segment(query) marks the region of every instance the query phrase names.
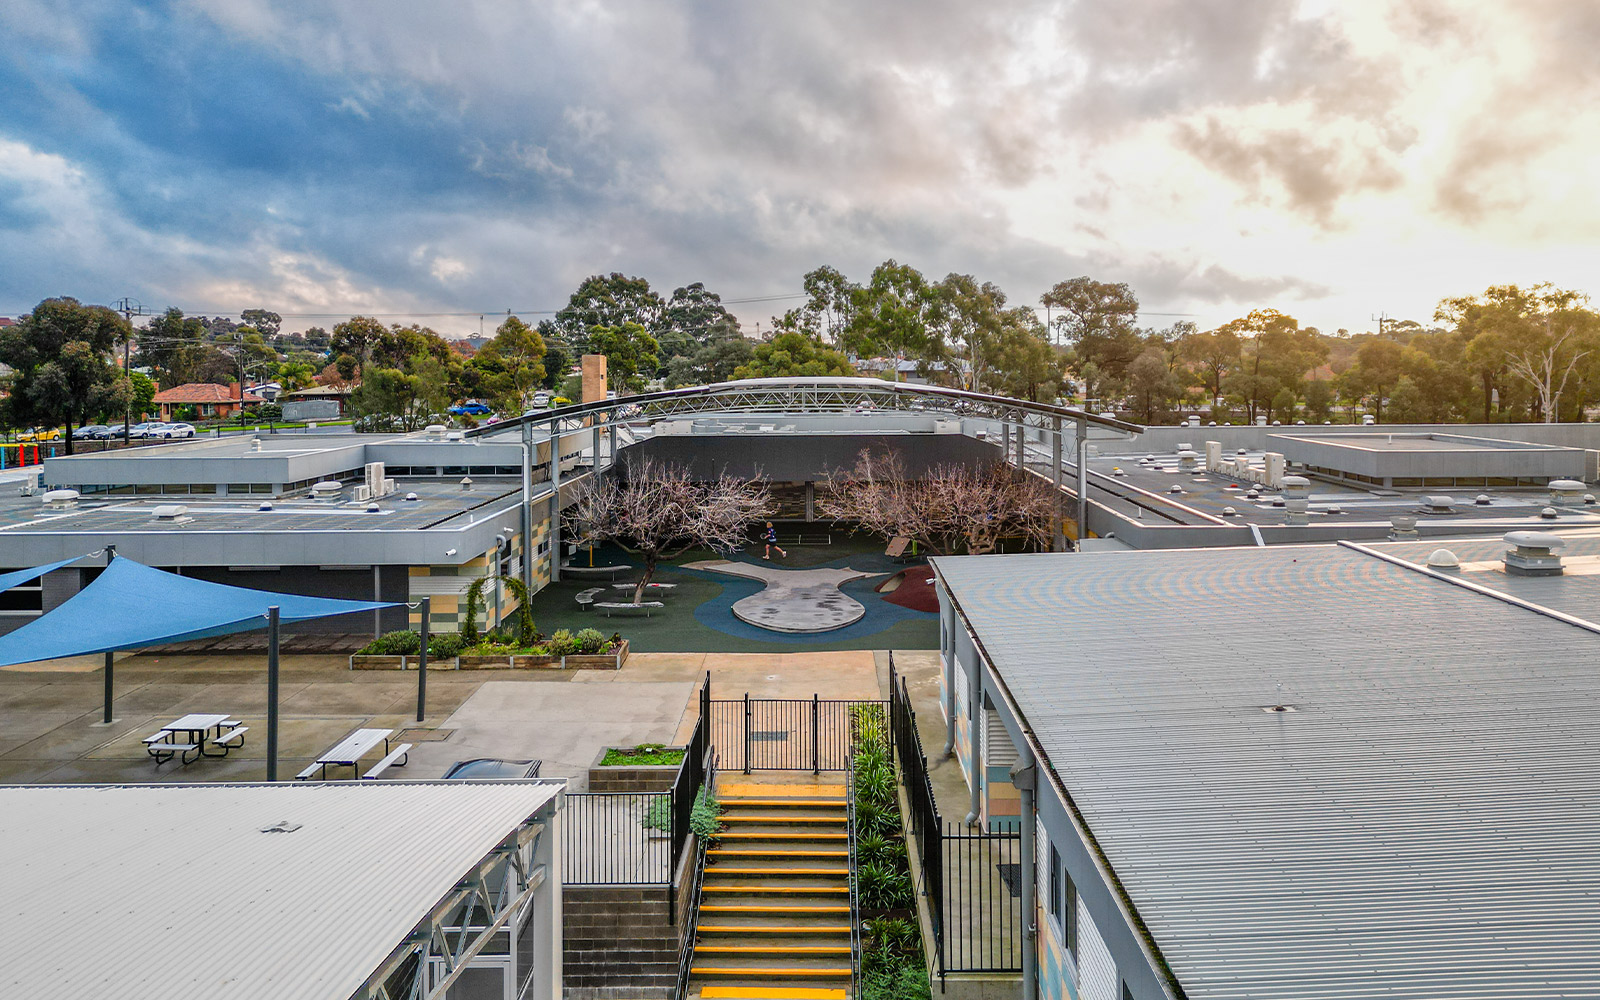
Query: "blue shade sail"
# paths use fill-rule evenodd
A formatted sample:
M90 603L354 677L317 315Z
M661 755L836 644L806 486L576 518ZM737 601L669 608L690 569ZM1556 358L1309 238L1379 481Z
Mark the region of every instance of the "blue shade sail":
M0 593L9 590L21 584L29 582L57 569L64 567L85 557L75 556L70 558L49 564L15 571L8 573L0 574Z
M265 627L268 607L278 605L282 622L287 623L398 606L393 602L386 603L319 598L243 588L197 580L149 567L127 558L115 558L98 578L57 608L0 638L0 666L137 648L248 631Z

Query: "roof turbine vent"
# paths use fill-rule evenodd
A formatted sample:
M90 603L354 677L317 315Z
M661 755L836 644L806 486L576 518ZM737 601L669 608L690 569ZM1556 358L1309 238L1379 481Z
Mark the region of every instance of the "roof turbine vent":
M1520 530L1507 533L1503 539L1509 546L1504 555L1504 567L1507 574L1523 576L1546 576L1563 575L1562 558L1553 551L1566 545L1561 537L1551 532Z
M1391 530L1388 536L1390 540L1412 540L1418 538L1418 533L1416 529L1417 517L1413 514L1398 514L1390 516Z

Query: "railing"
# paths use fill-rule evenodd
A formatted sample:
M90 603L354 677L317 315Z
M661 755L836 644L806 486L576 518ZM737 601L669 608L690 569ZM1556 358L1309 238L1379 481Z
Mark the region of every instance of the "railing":
M1020 880L1023 872L1020 834L1015 831L974 832L953 824L943 832L943 862L946 890L943 898L945 914L941 948L941 975L945 972L1018 972L1022 965L1023 929Z
M697 838L694 874L689 887L689 898L687 918L682 925L683 938L680 947L676 990L674 995L677 1000L682 1000L686 997L696 942L706 855L708 844L706 840ZM705 788L715 788L717 767L715 750L711 750L708 757L702 757L705 762ZM690 749L694 755L695 743L691 740ZM697 734L704 724L703 716L701 726L697 728ZM702 753L705 746L702 739Z
M693 807L706 780L707 772L706 761L705 720L703 716L697 723L688 743L686 753L671 790L671 822L670 826L671 856L675 860L681 857L688 838Z
M945 888L942 834L943 826L933 794L927 764L905 680L894 671L891 652L891 692L889 717L892 743L908 801L906 821L909 834L917 849L919 872L919 891L927 901L934 948L941 980L945 971L944 962Z
M854 788L854 766L846 768L848 873L850 912L851 978L851 997L860 997L861 945L858 879L856 804Z
M854 706L884 703L877 701L806 699L758 699L746 695L743 699L706 700L711 723L709 737L719 751L721 767L748 773L754 770L847 771L850 757L850 712Z
M671 883L675 853L671 850L672 794L632 792L598 793L568 793L562 815L563 883L575 885L631 885Z

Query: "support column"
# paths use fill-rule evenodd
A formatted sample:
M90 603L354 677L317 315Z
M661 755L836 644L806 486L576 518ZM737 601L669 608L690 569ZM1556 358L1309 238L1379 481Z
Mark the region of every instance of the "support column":
M373 575L373 595L372 600L380 603L382 599L381 590L381 567L375 563L372 567ZM374 640L382 635L381 608L374 608Z
M104 653L103 680L103 694L104 704L102 725L111 725L113 721L114 683L114 654L111 650ZM105 547L106 557L106 564L108 568L115 556L115 544L109 544Z
M267 613L268 623L268 672L266 772L266 780L273 783L277 780L279 712L279 641L280 607L270 606Z
M1019 413L1019 420L1014 432L1015 442L1016 464L1019 470L1026 468L1026 426L1025 419L1021 419Z
M421 619L420 623L421 643L419 656L416 722L420 723L424 721L426 701L426 686L428 663L428 648L431 632L430 614L431 610L431 597L425 596L420 599L421 609Z
M968 667L968 694L967 703L969 718L969 759L971 763L971 779L969 783L969 813L964 819L969 828L978 823L981 812L981 798L984 781L984 763L981 752L981 728L984 718L982 706L982 673L984 666L974 643L972 647L972 660Z
M550 480L551 490L549 506L549 528L548 532L549 556L549 578L552 583L558 582L560 578L561 546L560 503L560 425L558 420L552 422L550 441Z
M1063 435L1061 418L1057 416L1053 418L1051 437L1052 444L1051 459L1052 479L1056 501L1052 542L1052 551L1061 552L1066 550L1066 541L1063 523L1065 512L1064 496L1062 491L1063 483Z
M531 425L524 424L521 431L523 456L522 469L522 500L521 504L522 556L522 571L523 583L527 593L531 595L534 589L533 582L534 551L532 525L532 498L531 494L533 446Z
M1011 426L1002 416L1001 421L1001 446L1000 448L1002 461L1008 461L1010 457L1011 447Z
M1087 499L1088 483L1088 425L1086 419L1080 418L1076 424L1077 501L1078 547L1081 551L1083 540L1088 537L1087 518L1088 503Z
M1021 906L1024 930L1022 953L1022 1000L1035 1000L1037 993L1036 949L1038 922L1037 892L1036 803L1037 770L1031 750L1020 740L1019 760L1011 769L1012 782L1020 793Z
M809 523L815 520L814 508L815 494L815 484L812 480L805 483L805 521Z

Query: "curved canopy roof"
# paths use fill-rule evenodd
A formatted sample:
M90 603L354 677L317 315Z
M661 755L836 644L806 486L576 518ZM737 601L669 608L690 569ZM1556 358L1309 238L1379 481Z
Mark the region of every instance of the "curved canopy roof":
M1078 422L1123 436L1141 432L1145 428L1110 417L1099 416L1072 408L958 389L858 377L796 377L739 380L577 404L532 414L467 431L469 437L499 435L529 425L539 426L591 415L627 420L709 412L793 413L865 413L880 409L946 412L956 416L986 418L1048 427L1053 421Z
M253 630L265 626L268 607L279 606L281 622L291 622L396 606L390 603L328 599L248 589L189 578L150 567L126 558L114 558L99 577L57 608L0 638L0 667L87 654L110 652Z

